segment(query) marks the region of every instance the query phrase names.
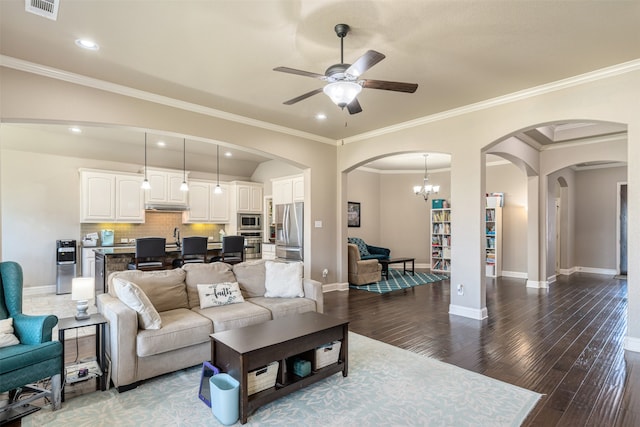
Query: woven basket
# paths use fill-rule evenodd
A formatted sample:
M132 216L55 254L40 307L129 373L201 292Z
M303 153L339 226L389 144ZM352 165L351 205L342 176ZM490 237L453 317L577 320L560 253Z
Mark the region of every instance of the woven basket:
M275 361L264 367L248 372L247 376L248 384L248 396L253 394L275 386L276 379L278 371L279 363Z
M315 361L314 368L316 370L329 365L337 362L339 357L341 345L341 341L336 341L324 345L315 349Z

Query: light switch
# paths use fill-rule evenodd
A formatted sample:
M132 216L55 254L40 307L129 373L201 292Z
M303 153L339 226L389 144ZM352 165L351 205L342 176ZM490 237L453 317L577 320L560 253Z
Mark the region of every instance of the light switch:
M315 228L322 228L323 224L322 226L322 221L315 221Z

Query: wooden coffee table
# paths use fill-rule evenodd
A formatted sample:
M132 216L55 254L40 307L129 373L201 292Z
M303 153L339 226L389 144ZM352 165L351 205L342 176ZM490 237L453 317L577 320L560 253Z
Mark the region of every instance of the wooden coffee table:
M388 274L389 264L403 263L403 274L406 274L407 271L411 272L412 275L415 275L415 258L404 257L400 258L395 258L378 260L382 267L381 274L388 281ZM407 268L407 262L411 262L411 268L409 271Z
M246 423L249 415L258 408L263 405L341 371L345 378L348 373L348 321L335 318L314 312L289 316L254 325L211 334L211 358L214 365L240 382L240 419L242 424ZM296 356L302 356L314 366L315 348L337 340L341 341L340 354L337 362L313 371L310 375L301 378L287 371L286 359ZM279 370L275 386L248 396L247 372L269 365L273 361L279 361Z

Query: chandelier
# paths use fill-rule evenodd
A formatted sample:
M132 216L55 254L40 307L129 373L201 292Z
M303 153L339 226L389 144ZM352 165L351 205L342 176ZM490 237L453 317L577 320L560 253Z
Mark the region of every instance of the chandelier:
M428 182L427 164L427 160L428 154L424 154L425 166L425 170L423 182L423 186L414 186L413 189L415 194L423 197L426 202L431 194L437 194L439 191L439 185L430 185Z

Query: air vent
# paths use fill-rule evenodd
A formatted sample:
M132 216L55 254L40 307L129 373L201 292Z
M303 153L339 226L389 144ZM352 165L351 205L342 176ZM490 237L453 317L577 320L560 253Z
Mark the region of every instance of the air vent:
M60 0L25 0L25 11L53 20L57 20L58 9Z

